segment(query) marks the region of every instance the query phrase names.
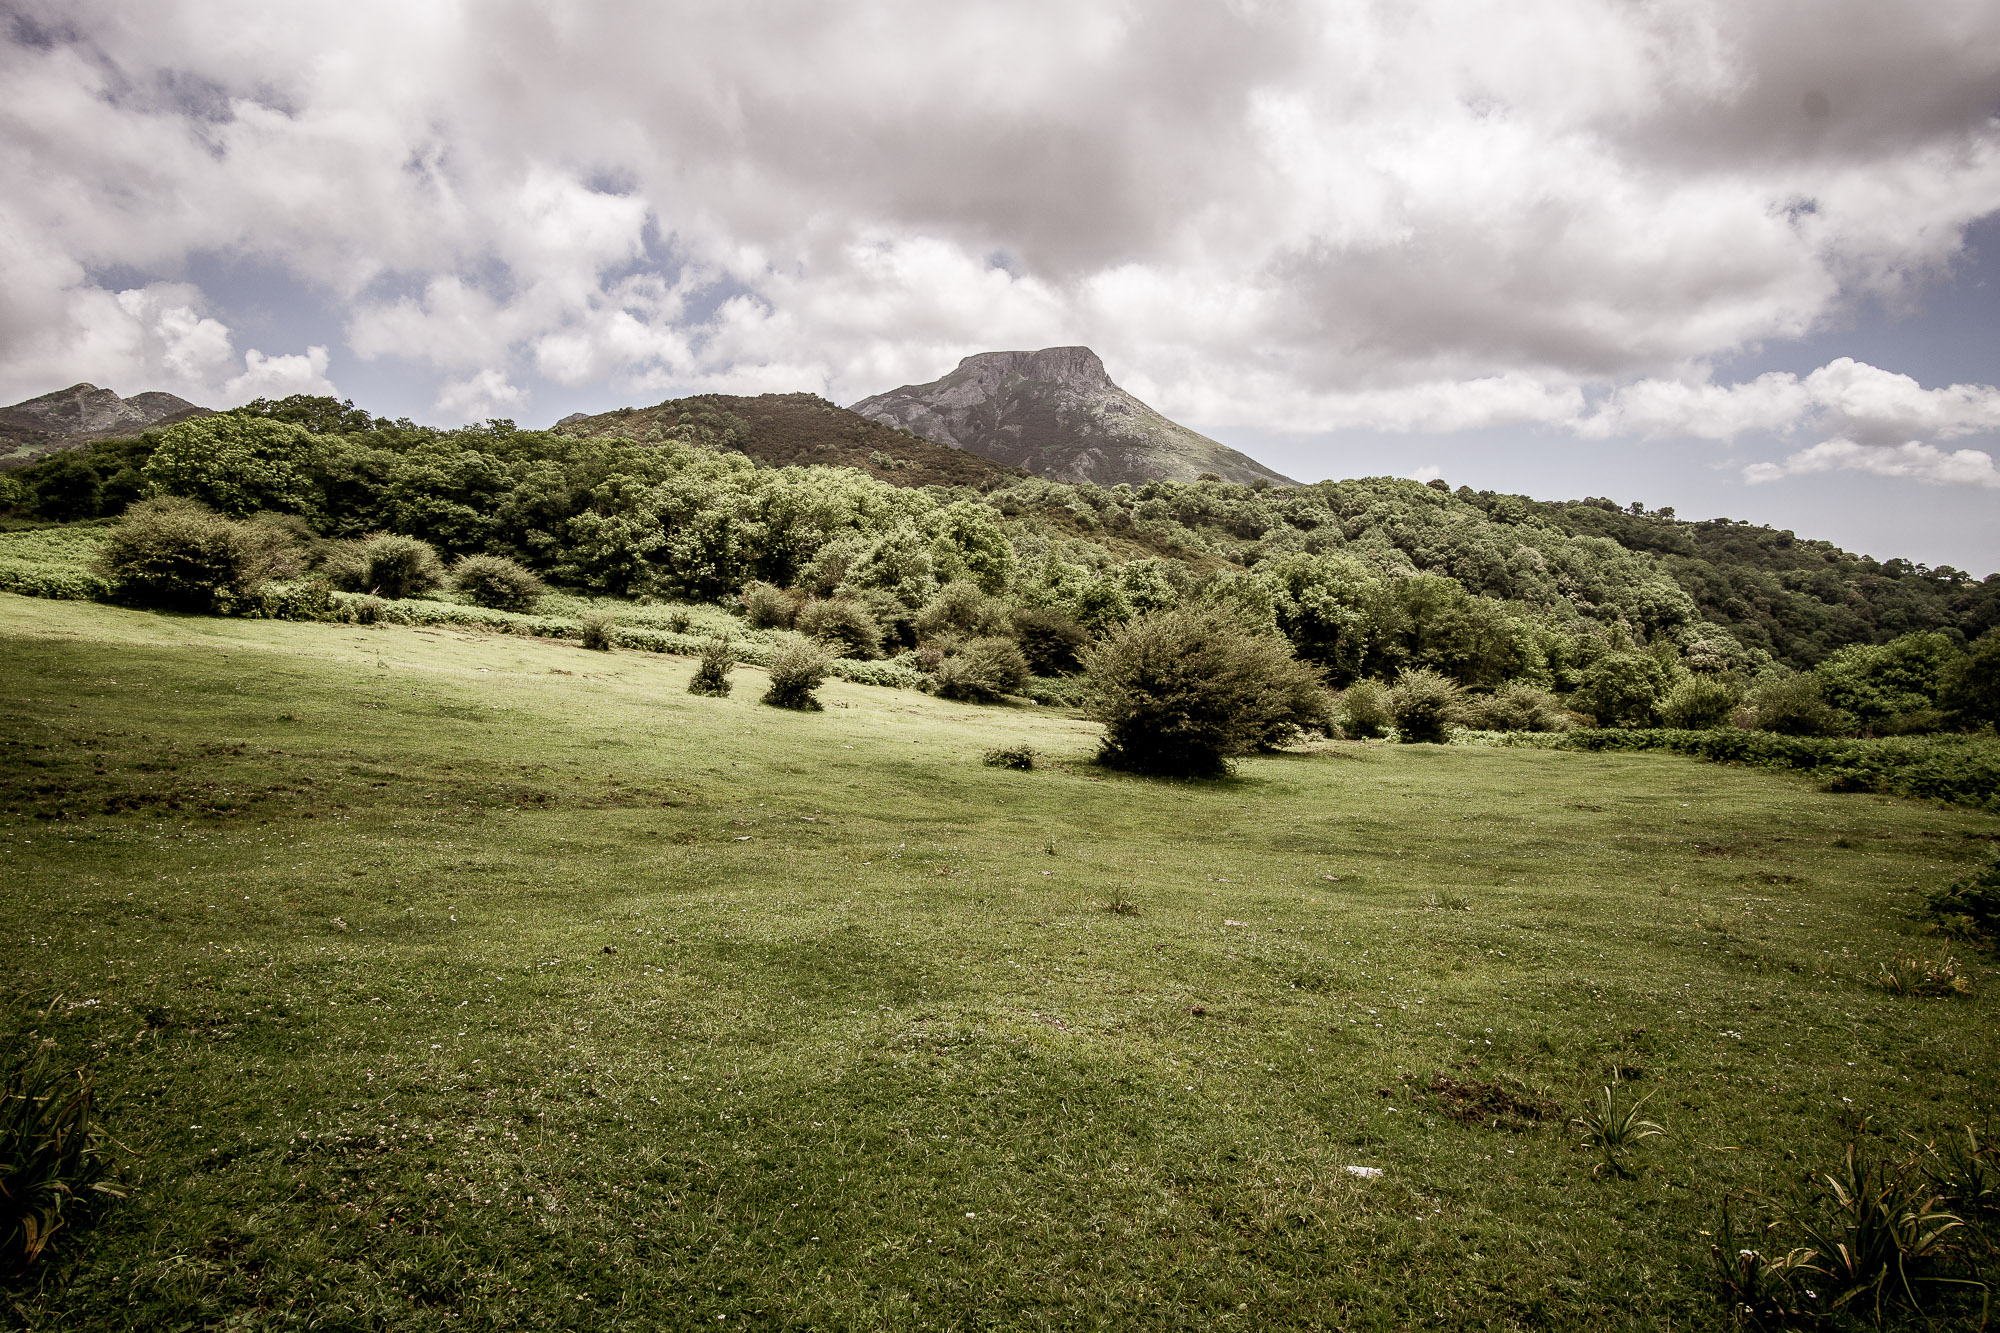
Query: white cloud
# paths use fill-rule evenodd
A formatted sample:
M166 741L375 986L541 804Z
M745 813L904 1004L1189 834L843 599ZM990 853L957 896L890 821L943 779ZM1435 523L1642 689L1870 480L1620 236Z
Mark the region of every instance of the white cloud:
M503 372L488 367L467 378L446 384L436 398L434 406L445 418L456 424L480 421L519 411L526 407L530 397L527 391L510 383Z
M1963 449L1948 453L1924 442L1912 441L1896 446L1864 445L1848 439L1831 439L1788 456L1782 463L1755 463L1742 470L1746 481L1756 485L1794 476L1833 471L1857 471L1883 477L1914 480L1937 485L2000 487L2000 470L1996 470L1992 456L1982 450Z
M326 346L313 345L303 354L269 356L254 348L245 353L245 371L223 385L219 406L237 406L257 398L281 399L295 394L336 396L337 390L325 373L330 362Z
M1868 445L1945 432L1985 408L1855 377L1713 388L1683 373L1725 352L1818 328L1861 291L1896 295L1953 261L1967 224L2000 208L2000 132L1990 94L2000 15L1986 0L1778 0L1756 5L1533 0L1484 13L1449 0L1126 4L1119 0L876 0L864 4L414 6L389 0L304 0L278 10L249 1L14 0L19 26L0 45L0 174L22 186L0 197L0 385L36 393L104 364L216 383L215 312L185 298L193 324L109 311L95 273L182 274L191 255L245 256L324 293L356 356L449 378L439 410L519 410L529 372L563 385L816 388L843 401L942 373L968 351L1088 342L1125 382L1197 420L1306 431L1350 425L1413 431L1583 419L1585 432L1688 433L1719 438L1811 420ZM1639 379L1586 419L1581 395Z
M1638 437L1685 437L1728 440L1753 431L1790 433L1804 429L1822 430L1875 446L1921 434L1947 438L2000 429L2000 390L1990 385L1957 385L1927 390L1909 375L1886 371L1850 358L1838 358L1802 378L1789 373L1771 372L1749 382L1730 386L1651 379L1620 387L1597 411L1574 424L1585 438Z

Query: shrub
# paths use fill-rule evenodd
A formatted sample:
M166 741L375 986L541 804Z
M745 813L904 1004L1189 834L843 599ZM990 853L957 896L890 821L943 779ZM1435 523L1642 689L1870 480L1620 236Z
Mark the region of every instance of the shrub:
M607 613L592 611L580 616L577 621L579 643L588 650L610 651L619 644L619 632L615 619Z
M452 582L457 591L468 600L481 607L518 612L530 612L548 590L542 580L532 572L509 558L489 555L472 555L463 558L452 569Z
M1018 646L1012 639L993 637L974 640L962 646L955 654L943 658L934 669L935 693L946 699L992 702L1026 687L1030 672Z
M800 634L786 634L775 646L765 663L770 679L770 685L760 702L771 706L804 711L818 711L822 708L814 692L825 678L831 660L823 646Z
M1873 982L1879 989L1894 995L1921 996L1946 996L1971 994L1971 984L1959 973L1957 960L1946 954L1938 959L1922 954L1897 953L1889 962L1879 964Z
M1563 711L1554 696L1543 690L1523 682L1513 682L1493 694L1466 701L1461 720L1468 726L1488 731L1544 733L1562 730L1565 724Z
M1956 725L1971 728L1986 726L2000 728L2000 630L1990 630L1972 645L1968 655L1958 660L1944 674L1939 702L1951 714Z
M333 587L342 591L360 593L368 591L368 567L365 542L354 540L345 540L323 543L316 554L316 571Z
M37 1048L19 1056L0 1082L0 1276L15 1277L36 1262L56 1234L88 1212L93 1205L124 1194L113 1181L110 1145L95 1112L93 1084L86 1070L66 1071L55 1065L45 1049Z
M1134 619L1085 654L1093 692L1088 714L1106 726L1099 761L1110 767L1163 776L1211 776L1227 771L1227 759L1250 752L1300 724L1301 701L1311 694L1323 721L1325 698L1318 671L1296 660L1284 640L1252 633L1230 614L1211 607L1191 607Z
M1043 608L1021 608L1011 614L1012 630L1032 673L1041 676L1061 676L1075 673L1082 668L1082 656L1089 643L1089 636L1080 623L1059 611Z
M322 580L314 578L295 582L266 584L258 591L254 600L257 609L265 618L295 621L324 621L338 618L340 613L327 584Z
M345 599L342 604L343 618L352 623L362 625L371 625L381 622L388 603L377 597L365 594Z
M1443 674L1427 668L1419 668L1402 673L1389 693L1388 707L1402 742L1444 742L1459 717L1462 693L1456 683Z
M982 755L982 762L987 766L1027 771L1035 769L1039 752L1032 747L1024 745L990 748Z
M1386 734L1392 720L1384 689L1374 680L1362 679L1356 681L1341 694L1339 702L1339 721L1345 736L1357 739L1378 738Z
M401 534L383 533L368 539L361 552L364 568L362 579L364 590L389 599L402 599L434 590L444 583L444 567L435 549L427 542Z
M799 610L794 623L798 630L831 647L837 656L866 660L876 657L880 653L881 633L874 619L864 607L848 599L814 599L806 602Z
M95 561L95 569L113 585L114 595L137 604L209 612L246 595L262 578L257 546L243 525L216 514L197 502L163 497L133 505Z
M952 635L967 637L989 637L1007 634L1011 626L1005 607L969 580L955 580L944 585L915 618L914 629L925 640Z
M1957 933L1988 937L2000 935L2000 857L1985 867L1925 896L1927 910L1940 924L1957 929Z
M1664 725L1671 728L1695 730L1718 728L1727 725L1740 700L1739 692L1725 681L1706 676L1691 676L1674 686L1660 706L1660 715Z
M1856 728L1855 718L1827 704L1822 696L1819 682L1810 675L1799 675L1767 686L1755 696L1755 726L1759 730L1790 736L1828 737L1852 734Z
M745 617L752 628L789 629L793 627L799 608L797 599L791 594L769 583L754 582L744 587L740 596Z
M1588 666L1570 702L1593 716L1601 727L1643 727L1655 724L1661 699L1667 693L1668 673L1655 658L1643 653L1624 652L1607 654Z
M688 693L711 697L728 697L732 688L729 672L737 660L736 652L725 637L707 640L701 647L697 667L688 687Z

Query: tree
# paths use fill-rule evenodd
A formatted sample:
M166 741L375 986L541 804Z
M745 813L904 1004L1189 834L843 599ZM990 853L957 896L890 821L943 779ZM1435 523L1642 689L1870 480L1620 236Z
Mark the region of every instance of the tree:
M142 502L130 508L97 560L97 569L112 582L117 597L142 605L190 611L213 611L248 592L262 580L260 553L263 547L247 525L228 520L199 503L179 497L164 497Z
M1660 702L1667 692L1669 681L1665 668L1653 657L1644 653L1623 652L1606 654L1584 670L1582 682L1572 697L1573 705L1593 715L1601 727L1646 727L1657 722Z
M1952 666L1943 684L1941 701L1959 725L2000 727L2000 630L1986 632L1972 647L1970 653Z
M318 439L298 425L265 418L222 414L183 421L166 429L142 470L151 493L193 498L226 515L244 517L260 509L313 515L321 510L322 494L311 473L326 451Z
M1159 776L1212 776L1227 772L1228 759L1252 752L1301 727L1331 725L1320 673L1296 659L1283 639L1251 632L1233 615L1214 607L1189 607L1133 620L1085 655L1093 696L1088 714L1106 726L1098 760L1109 767Z

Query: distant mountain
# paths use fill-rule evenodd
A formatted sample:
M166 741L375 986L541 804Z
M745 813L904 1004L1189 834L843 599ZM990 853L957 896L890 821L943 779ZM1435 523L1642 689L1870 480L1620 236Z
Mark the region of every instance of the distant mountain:
M906 486L967 486L983 491L1026 477L1024 471L873 421L807 392L755 396L703 395L667 401L649 408L625 408L597 415L573 414L555 425L556 432L572 435L628 438L640 442L675 439L743 453L769 466L825 465L855 467L892 484Z
M82 383L0 409L0 466L17 466L47 454L80 444L138 435L143 431L214 413L169 393L154 391L123 398L114 391Z
M928 384L903 387L856 402L852 411L876 421L903 428L937 443L968 451L1060 481L1110 485L1154 480L1195 481L1205 473L1245 485L1260 481L1289 486L1298 484L1236 451L1172 421L1112 382L1100 358L1087 347L1059 347L1033 351L988 352L964 358L954 372Z

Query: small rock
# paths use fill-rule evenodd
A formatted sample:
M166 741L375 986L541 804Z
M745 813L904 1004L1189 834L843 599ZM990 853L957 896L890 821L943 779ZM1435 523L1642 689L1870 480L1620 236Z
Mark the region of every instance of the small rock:
M615 946L607 945L602 948L602 953L609 955L614 955L618 952Z
M1382 1169L1355 1165L1348 1165L1343 1168L1349 1174L1366 1179L1378 1178L1383 1174Z

